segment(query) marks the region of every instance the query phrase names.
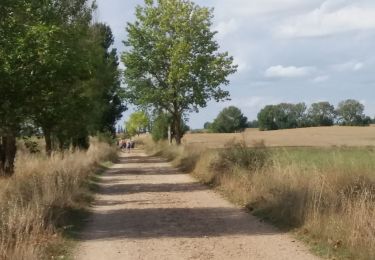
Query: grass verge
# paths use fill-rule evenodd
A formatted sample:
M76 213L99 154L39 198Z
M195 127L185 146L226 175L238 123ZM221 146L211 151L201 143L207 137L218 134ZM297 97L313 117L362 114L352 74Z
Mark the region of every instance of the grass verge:
M321 256L338 259L375 259L375 149L370 147L364 148L337 147L333 148L267 148L262 146L250 149L241 143L229 145L222 149L210 150L198 149L194 147L180 147L170 146L164 143L154 144L149 143L146 147L151 152L169 158L175 166L190 169L192 174L202 182L216 188L232 201L246 208L254 214L272 223L285 230L292 231L297 237L311 245L314 252Z
M31 154L21 151L17 156L15 174L12 178L0 180L0 259L50 259L54 258L65 259L69 258L68 252L75 232L81 226L87 214L86 210L92 199L92 190L95 186L95 174L100 167L101 162L114 160L116 156L116 149L111 147L107 144L92 140L89 150L53 154L50 158L44 156L40 154Z

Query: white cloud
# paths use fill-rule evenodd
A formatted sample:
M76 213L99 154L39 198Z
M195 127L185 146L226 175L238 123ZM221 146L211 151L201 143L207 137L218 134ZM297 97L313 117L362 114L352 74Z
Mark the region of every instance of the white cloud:
M336 64L332 66L332 69L339 72L352 71L358 71L364 68L365 64L361 62L352 61L343 63L339 64Z
M286 67L279 65L275 66L273 66L267 69L265 73L265 76L269 78L297 78L306 77L311 75L315 69L314 67L298 67L292 66Z
M286 10L292 10L311 5L312 3L317 2L321 2L321 0L311 0L307 1L295 0L237 0L232 0L230 1L215 1L215 10L223 17L242 16L247 17L257 15L263 15L271 13L278 12Z
M221 22L213 29L218 32L218 37L221 38L222 38L228 35L229 34L234 32L238 30L239 26L235 19L230 19L229 21L225 22Z
M375 7L374 3L366 2L360 0L354 3L352 1L340 0L327 0L318 8L306 14L298 15L289 19L276 29L276 34L285 37L318 37L331 35L350 31L375 29Z
M248 97L237 97L232 99L232 100L222 103L219 104L220 107L235 106L245 110L252 109L259 109L267 105L272 104L280 103L282 100L279 98L272 97L266 96L252 96Z
M325 82L325 81L329 80L330 77L327 75L320 75L322 76L318 76L313 79L314 82L317 83Z
M243 59L236 56L234 58L234 64L238 65L237 71L238 73L246 71L251 70L251 66Z

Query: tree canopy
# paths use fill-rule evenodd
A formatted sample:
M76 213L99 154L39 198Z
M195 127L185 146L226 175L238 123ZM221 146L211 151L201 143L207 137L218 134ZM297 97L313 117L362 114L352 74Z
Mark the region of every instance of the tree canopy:
M149 118L146 113L142 111L138 111L131 114L127 122L125 122L125 128L127 133L131 136L140 135L138 134L144 133L146 132L149 125Z
M359 101L351 99L349 99L339 103L337 110L337 114L339 118L339 123L343 125L353 126L357 125L367 125L370 123L371 119L365 116L364 113L364 105L359 102Z
M231 133L244 130L247 126L247 119L242 113L240 109L234 106L230 106L230 107L225 108L219 113L217 117L209 127L209 128L212 132L223 133Z
M332 105L328 102L320 102L316 103L313 103L309 109L308 111L308 115L309 121L311 126L331 126L334 124L336 116L336 112L334 106Z
M181 123L182 119L188 112L197 111L202 107L206 106L208 101L212 99L216 101L225 100L229 95L228 91L223 90L220 86L229 84L227 77L236 71L236 66L233 65L233 58L226 53L220 53L218 44L214 39L215 32L211 30L213 14L212 10L199 6L188 0L160 0L156 1L146 0L144 5L136 7L136 20L132 23L128 23L127 28L128 36L125 44L128 49L123 53L122 57L125 67L126 94L129 101L136 105L150 107L170 113L172 117L172 129L177 145L181 142L182 134Z
M292 128L302 127L307 126L306 120L306 116L305 112L307 108L304 103L293 104L287 103L281 103L277 105L268 105L263 108L258 114L258 118L259 128L262 130L274 130Z
M110 49L113 39L110 28L104 24L92 24L92 16L95 6L90 4L90 0L47 0L43 1L23 0L18 1L4 0L0 6L0 149L0 174L10 175L13 170L13 163L16 149L15 142L16 138L26 131L21 130L25 126L41 129L45 138L47 154L58 148L63 149L70 146L85 148L88 144L88 135L101 131L115 132L114 126L116 121L125 109L123 102L123 92L120 86L120 73L117 67L118 61L116 50Z
M319 102L311 104L308 110L304 103L293 104L283 103L276 105L266 105L258 114L258 121L260 130L273 130L304 127L323 126L330 126L336 123L343 125L356 126L368 126L371 122L371 118L364 115L364 105L355 100L349 99L339 103L337 109L328 102Z

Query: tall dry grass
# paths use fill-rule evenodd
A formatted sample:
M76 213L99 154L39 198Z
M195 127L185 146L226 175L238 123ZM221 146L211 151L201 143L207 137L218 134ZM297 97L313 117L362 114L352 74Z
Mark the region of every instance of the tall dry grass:
M48 257L48 250L61 243L62 239L57 228L69 222L66 218L66 214L69 210L81 208L87 206L89 188L88 179L98 168L100 162L116 159L116 150L107 144L92 140L91 145L88 151L78 151L53 154L50 158L40 154L30 154L21 149L16 158L15 174L12 178L0 180L0 259L44 259Z
M220 190L233 201L247 208L255 214L276 224L280 227L295 231L304 239L308 240L318 253L327 256L333 256L340 259L375 259L375 151L371 148L268 148L262 147L248 148L243 144L235 144L222 149L209 150L203 151L185 147L163 147L162 155L168 154L169 159L178 158L173 162L178 163L188 162L189 168L193 168L192 174L203 182Z

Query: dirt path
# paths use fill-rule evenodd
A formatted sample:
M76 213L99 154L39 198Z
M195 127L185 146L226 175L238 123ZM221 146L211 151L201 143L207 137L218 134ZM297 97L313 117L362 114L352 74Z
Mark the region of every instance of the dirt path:
M153 157L149 157L140 151L130 154L123 154L119 163L114 165L103 177L101 187L94 206L92 215L86 230L82 235L82 242L78 248L75 259L85 260L140 259L234 259L294 259L318 259L310 254L305 247L287 235L259 221L254 217L226 201L219 195L194 181L189 175L178 172L162 159Z

